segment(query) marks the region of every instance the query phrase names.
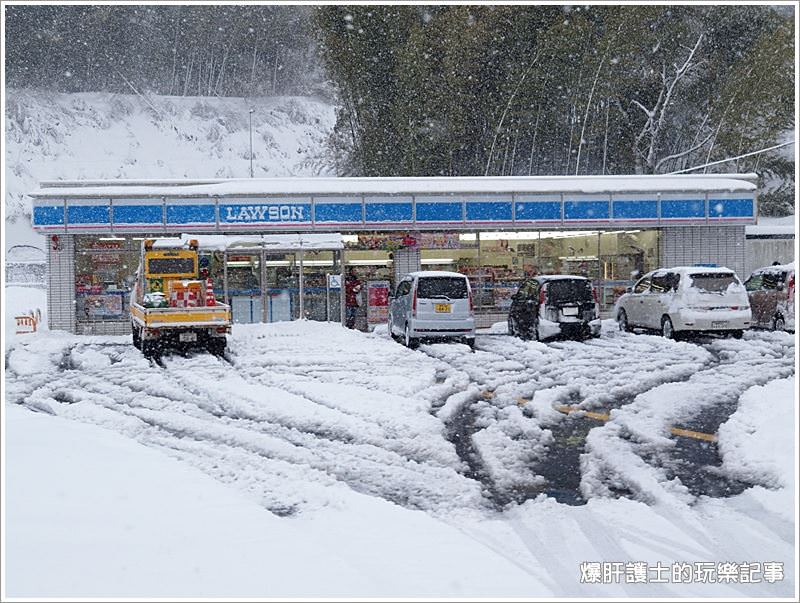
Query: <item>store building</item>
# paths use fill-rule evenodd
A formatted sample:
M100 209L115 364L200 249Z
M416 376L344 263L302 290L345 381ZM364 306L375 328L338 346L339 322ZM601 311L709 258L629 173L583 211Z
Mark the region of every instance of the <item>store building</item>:
M596 283L602 306L608 310L636 275L658 267L703 263L729 266L742 275L745 269L745 226L756 223L755 175L709 175L445 178L333 178L178 181L111 181L47 182L31 193L34 229L48 236L48 301L50 328L82 333L127 333L127 297L137 264L140 240L145 237L227 235L205 249L216 295L232 303L235 322L264 322L295 319L340 320L342 297L338 288L345 271L352 269L368 287L359 325L364 328L385 318L385 293L407 272L420 269L454 270L470 275L480 325L503 319L513 292L524 277L539 274L565 273L586 275Z

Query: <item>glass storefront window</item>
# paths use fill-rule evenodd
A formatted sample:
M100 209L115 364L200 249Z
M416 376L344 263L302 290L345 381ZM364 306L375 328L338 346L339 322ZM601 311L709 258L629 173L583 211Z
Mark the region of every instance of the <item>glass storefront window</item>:
M130 300L130 293L135 281L135 272L138 266L140 240L118 237L84 236L76 236L75 269L76 316L79 323L127 320Z
M329 289L328 284L328 274L341 274L341 266L336 253L332 251L305 251L303 255L303 314L308 320L325 321L340 321L341 317L340 302L340 289Z

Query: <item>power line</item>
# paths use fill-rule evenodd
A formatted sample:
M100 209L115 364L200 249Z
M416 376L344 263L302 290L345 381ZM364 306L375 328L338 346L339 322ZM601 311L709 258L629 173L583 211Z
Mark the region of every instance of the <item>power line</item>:
M720 160L686 169L670 172L669 175L684 173L711 166L732 161L766 152L787 146L794 144L796 141L791 141L779 144L774 146L740 155L735 157Z

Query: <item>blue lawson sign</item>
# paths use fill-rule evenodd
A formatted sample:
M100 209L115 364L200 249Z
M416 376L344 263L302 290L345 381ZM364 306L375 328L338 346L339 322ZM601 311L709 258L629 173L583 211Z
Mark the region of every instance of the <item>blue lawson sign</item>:
M479 226L530 227L545 226L566 227L591 224L615 226L629 224L645 226L666 226L674 224L741 224L754 223L755 202L751 195L726 198L707 198L703 195L660 199L609 195L604 198L570 198L547 196L535 198L526 195L476 198L442 195L437 197L430 195L423 198L403 197L392 199L353 195L349 198L314 197L266 199L232 198L220 197L203 199L175 198L131 199L34 198L33 203L33 226L37 231L62 232L100 232L190 229L217 232L240 229L296 231L300 228L309 231L346 227L357 230L382 229L436 229L446 225L449 229L472 230Z
M231 224L296 223L311 222L311 203L280 203L272 204L254 203L246 204L238 203L234 204L220 203L219 209L220 213L219 217L220 223Z

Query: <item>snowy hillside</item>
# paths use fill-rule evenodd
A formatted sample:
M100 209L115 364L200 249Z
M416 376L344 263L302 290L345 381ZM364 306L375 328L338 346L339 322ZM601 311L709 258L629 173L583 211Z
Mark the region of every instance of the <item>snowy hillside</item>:
M101 93L64 94L27 90L6 90L6 249L15 244L38 242L38 237L29 227L30 201L23 196L42 180L92 178L172 178L249 177L249 108L252 107L254 176L309 176L330 173L323 151L324 142L335 122L335 107L321 100L308 97L232 98L138 96Z

